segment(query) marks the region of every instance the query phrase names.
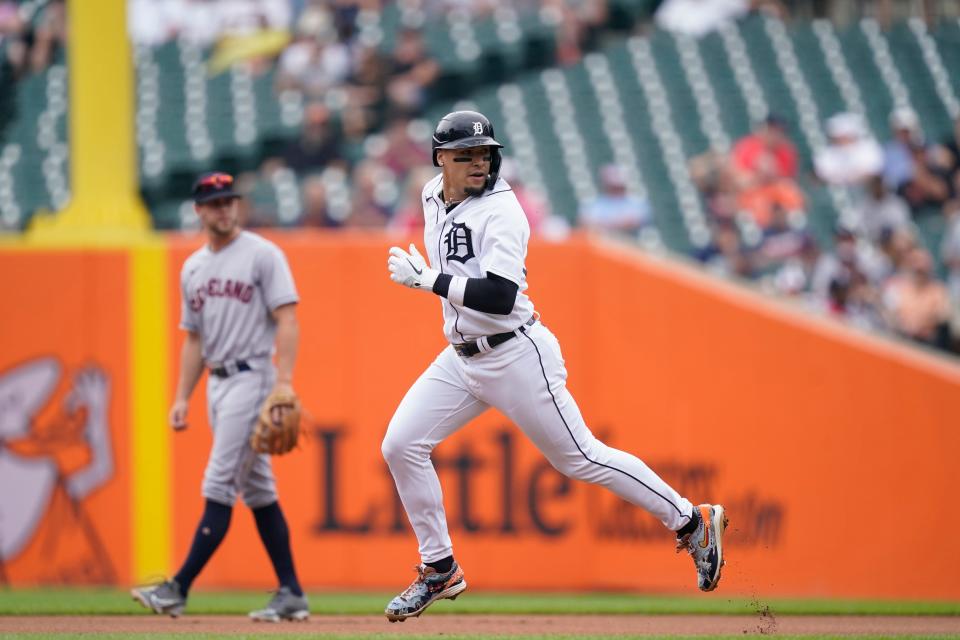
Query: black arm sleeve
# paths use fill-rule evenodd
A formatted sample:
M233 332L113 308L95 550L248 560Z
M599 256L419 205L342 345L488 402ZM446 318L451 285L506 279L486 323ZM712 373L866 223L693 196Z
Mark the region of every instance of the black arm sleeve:
M453 277L449 274L439 274L433 286L432 291L436 294L442 297L448 297L449 287Z
M464 306L482 312L501 315L509 315L513 309L519 287L516 283L488 271L486 278L468 278L464 293ZM447 297L452 278L451 274L440 274L434 284L433 292L443 297Z

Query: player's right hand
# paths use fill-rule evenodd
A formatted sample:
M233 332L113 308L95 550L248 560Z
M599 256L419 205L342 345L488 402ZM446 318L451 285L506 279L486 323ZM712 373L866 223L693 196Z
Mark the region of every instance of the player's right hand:
M396 246L391 247L389 251L388 268L392 281L411 288L430 291L440 272L430 268L414 244L410 244L408 252Z
M176 431L178 431L186 429L188 425L186 421L188 409L188 403L184 400L177 400L172 406L169 415L169 421L172 428Z

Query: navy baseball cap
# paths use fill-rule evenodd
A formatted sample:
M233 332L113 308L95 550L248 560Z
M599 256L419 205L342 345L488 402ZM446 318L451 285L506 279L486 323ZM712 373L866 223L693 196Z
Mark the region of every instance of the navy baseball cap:
M209 172L198 177L193 186L192 191L193 198L196 203L203 203L211 200L225 198L239 198L242 196L234 190L234 176L223 172Z

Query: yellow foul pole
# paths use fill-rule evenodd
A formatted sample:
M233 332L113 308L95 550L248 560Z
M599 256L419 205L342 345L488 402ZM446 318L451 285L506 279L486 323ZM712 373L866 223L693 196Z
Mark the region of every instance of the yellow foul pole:
M137 240L150 230L150 220L137 191L137 157L134 134L134 79L131 48L126 25L126 0L67 0L67 14L69 34L67 49L69 88L69 123L71 200L67 207L54 216L35 216L25 239L31 244L106 245L123 244Z
M139 196L134 123L135 94L132 55L126 24L126 0L67 0L69 104L69 149L71 200L66 208L51 216L34 216L28 230L14 248L46 250L52 248L123 251L128 255L129 306L127 310L130 376L127 389L129 404L128 424L118 427L130 430L130 530L131 549L129 582L139 582L167 573L171 555L170 462L170 431L165 422L169 399L168 250L165 239L152 232L149 216Z

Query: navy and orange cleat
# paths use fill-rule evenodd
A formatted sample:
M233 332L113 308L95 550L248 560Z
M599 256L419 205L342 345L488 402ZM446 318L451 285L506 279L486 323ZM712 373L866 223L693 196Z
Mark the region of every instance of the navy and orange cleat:
M677 551L686 550L693 558L698 576L698 587L703 591L713 591L717 586L721 576L721 569L725 563L722 547L722 539L728 523L728 519L722 506L716 505L702 504L697 507L700 517L700 521L695 531L677 539Z
M390 601L385 610L385 615L390 622L401 622L408 618L418 616L435 601L443 599L449 599L454 600L467 586L463 571L455 560L449 572L440 574L432 567L422 564L416 567L419 576L407 589Z

